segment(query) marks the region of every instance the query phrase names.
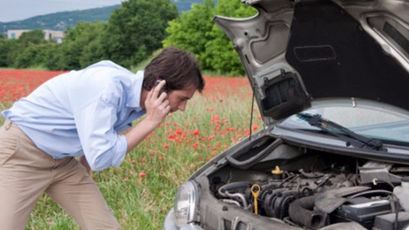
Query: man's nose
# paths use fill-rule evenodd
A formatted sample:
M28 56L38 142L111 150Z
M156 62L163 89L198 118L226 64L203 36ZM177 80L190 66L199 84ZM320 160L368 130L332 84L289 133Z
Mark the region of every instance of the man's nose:
M182 103L178 106L179 111L180 110L181 111L185 111L186 105L188 103L184 102Z

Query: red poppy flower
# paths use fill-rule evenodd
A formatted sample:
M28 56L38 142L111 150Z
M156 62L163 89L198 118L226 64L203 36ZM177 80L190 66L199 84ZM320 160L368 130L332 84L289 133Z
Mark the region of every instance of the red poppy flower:
M193 135L198 136L200 133L201 132L197 129L196 129L194 130L193 131Z
M191 146L196 150L197 149L199 144L196 142Z
M142 171L142 172L139 173L139 177L142 178L144 178L146 175L146 173Z

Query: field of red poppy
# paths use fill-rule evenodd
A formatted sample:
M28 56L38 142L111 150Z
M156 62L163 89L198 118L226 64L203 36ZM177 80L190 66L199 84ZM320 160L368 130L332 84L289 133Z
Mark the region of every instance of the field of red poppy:
M22 70L6 69L2 69L0 72L0 102L11 102L21 97L26 95L42 83L54 76L55 76L63 72L61 71L53 71L31 70Z
M242 77L230 78L219 76L205 76L206 86L202 94L198 94L189 102L185 112L179 112L169 115L163 124L142 143L129 153L125 160L119 168L112 168L93 175L109 205L114 212L123 229L161 229L163 220L167 212L173 205L173 200L178 186L182 183L196 170L211 158L249 134L249 125L252 95L247 78ZM61 73L57 71L13 70L0 70L0 108L6 108L15 100L28 94L43 82ZM39 201L30 218L27 229L78 229L74 221L45 195ZM255 131L262 125L259 116L255 116L251 129Z
M63 71L26 70L5 69L0 69L0 102L11 102L30 93L34 89L47 80L59 74L63 73ZM204 91L204 95L208 97L214 97L214 96L222 98L231 94L240 95L239 91L243 90L243 88L248 90L248 82L246 78L239 77L233 78L229 78L221 76L206 76L206 88Z

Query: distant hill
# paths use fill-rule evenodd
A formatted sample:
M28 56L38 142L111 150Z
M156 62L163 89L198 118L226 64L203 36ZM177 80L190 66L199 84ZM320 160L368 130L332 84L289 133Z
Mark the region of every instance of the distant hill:
M65 31L67 28L75 26L79 22L84 22L105 21L109 18L113 11L121 5L115 5L113 6L104 7L85 10L80 10L61 12L43 15L32 17L24 20L2 23L0 23L0 32L5 32L10 29L44 29L61 30Z
M75 26L78 22L84 22L107 21L114 10L120 7L120 5L114 5L112 6L102 7L98 8L83 10L68 11L49 14L37 16L22 20L18 21L6 22L0 22L0 33L3 33L10 29L43 29L60 30L64 31L68 28ZM173 0L178 8L179 12L189 10L192 3L198 3L203 0Z

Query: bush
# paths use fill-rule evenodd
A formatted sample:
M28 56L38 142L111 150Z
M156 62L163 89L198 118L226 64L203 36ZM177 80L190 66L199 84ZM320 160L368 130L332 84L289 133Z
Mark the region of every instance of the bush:
M46 53L47 47L50 45L46 44L42 44L36 45L32 44L30 45L29 45L18 54L15 59L14 66L18 68L26 68L34 66L40 66L44 64L46 59Z
M0 38L0 67L8 67L12 65L13 64L12 53L16 50L17 44L15 40L8 40L4 38Z
M124 66L129 67L138 63L150 56L153 52L161 47L161 42L165 36L165 30L169 21L177 17L177 10L175 5L169 0L129 0L122 3L122 7L114 11L109 21L104 39L102 41L104 49L108 58Z
M240 75L244 73L240 60L231 43L225 35L212 21L213 15L221 15L231 17L247 17L255 14L255 10L240 3L240 1L223 0L219 0L217 5L215 6L212 0L204 0L203 3L193 5L191 10L183 14L178 18L170 22L166 31L168 35L163 42L164 47L173 46L188 50L197 55L203 69L221 74Z

